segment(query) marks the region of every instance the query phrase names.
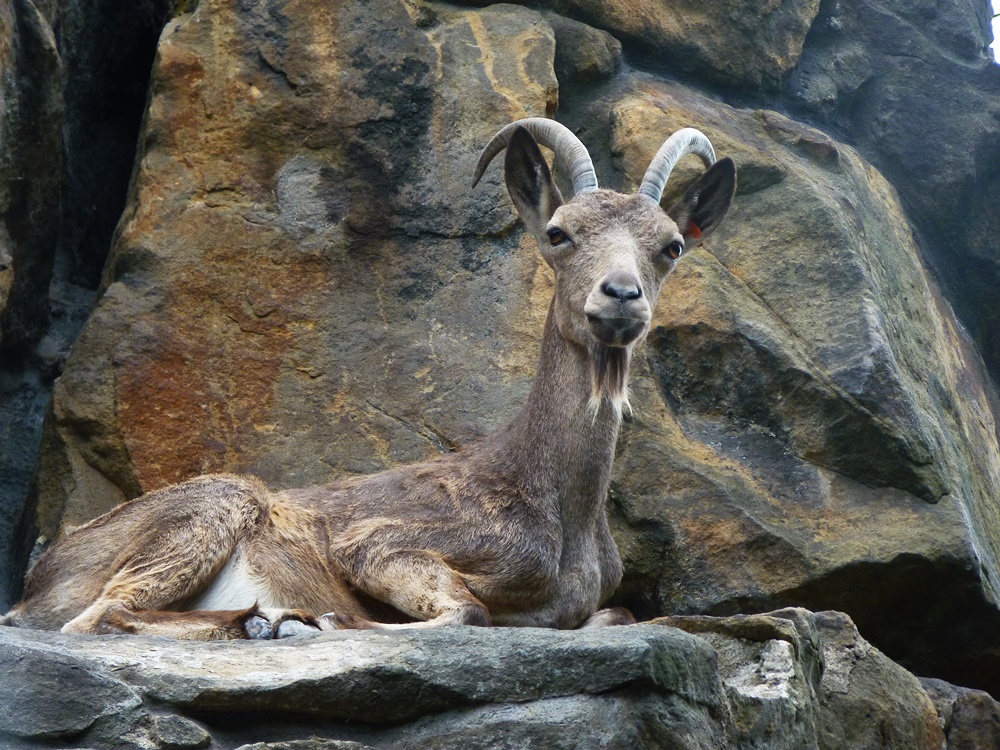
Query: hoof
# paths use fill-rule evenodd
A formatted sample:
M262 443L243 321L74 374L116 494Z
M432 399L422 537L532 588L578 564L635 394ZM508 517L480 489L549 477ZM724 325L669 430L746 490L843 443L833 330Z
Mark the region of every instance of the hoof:
M306 633L314 633L320 630L319 624L313 618L303 611L299 610L259 609L250 613L243 622L243 629L249 639L258 640L282 639Z
M244 631L249 639L256 640L269 640L274 637L271 622L266 618L259 614L253 614L243 624Z
M304 634L320 632L320 628L297 619L285 619L278 624L274 637L278 639L282 639Z

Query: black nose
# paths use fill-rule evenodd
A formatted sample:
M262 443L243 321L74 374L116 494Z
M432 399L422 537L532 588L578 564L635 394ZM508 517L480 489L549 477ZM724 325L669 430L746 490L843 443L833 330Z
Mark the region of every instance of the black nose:
M634 283L620 280L610 280L604 282L601 286L601 291L606 295L624 302L640 298L642 294L640 287Z

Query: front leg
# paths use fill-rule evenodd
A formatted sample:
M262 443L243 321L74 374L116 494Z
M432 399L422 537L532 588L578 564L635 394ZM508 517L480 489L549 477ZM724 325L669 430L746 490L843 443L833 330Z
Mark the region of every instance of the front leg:
M204 641L283 638L305 632L316 632L321 629L319 623L307 613L300 610L261 609L256 606L241 610L207 610L179 611L135 610L118 602L97 604L63 628L63 632L98 634L111 634L122 633Z
M378 623L354 616L328 612L319 619L322 629L392 629L427 628L454 625L491 626L491 619L486 606L474 596L459 573L450 567L441 556L429 551L409 550L390 552L369 552L363 565L351 570L348 576L349 583L369 595L394 607L408 616L415 618L418 622L398 624Z

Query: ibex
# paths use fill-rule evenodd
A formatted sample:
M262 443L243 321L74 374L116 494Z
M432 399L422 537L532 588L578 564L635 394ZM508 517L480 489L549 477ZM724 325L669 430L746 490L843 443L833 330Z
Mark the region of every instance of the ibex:
M622 563L607 522L605 504L633 349L645 338L662 284L684 251L707 238L727 213L735 191L736 169L731 159L716 160L710 141L697 130L681 129L662 145L634 196L599 188L587 148L566 128L551 120L528 118L501 129L483 150L472 186L505 147L505 182L517 211L555 275L555 289L544 330L537 376L524 407L508 426L464 450L424 462L310 488L273 491L254 478L213 474L147 493L82 526L52 546L29 572L23 598L1 621L9 625L83 633L129 632L195 639L272 638L314 629L428 627L458 624L572 628L635 622L625 609L597 609L613 593L622 576ZM670 170L687 153L697 154L709 168L665 214L659 204ZM550 148L568 167L575 195L565 203L537 144Z

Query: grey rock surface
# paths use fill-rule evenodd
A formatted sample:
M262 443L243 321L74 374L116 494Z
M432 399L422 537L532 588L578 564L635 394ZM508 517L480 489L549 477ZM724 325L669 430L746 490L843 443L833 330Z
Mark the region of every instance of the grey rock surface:
M719 748L940 750L944 735L932 703L913 676L865 642L844 614L784 610L765 615L724 618L682 617L634 626L582 631L458 627L416 632L338 632L271 642L194 643L127 636L88 637L0 628L0 663L13 666L1 689L0 732L18 747L36 747L56 739L66 748L235 748L259 750L360 750L519 748Z
M1000 278L1000 226L993 207L1000 192L1000 177L994 156L1000 148L1000 70L988 45L991 4L986 0L949 4L903 0L841 0L823 5L806 42L799 65L784 84L790 106L845 134L888 178L901 195L910 218L921 233L925 255L941 279L952 305L973 335L995 381L1000 381L1000 318L995 291Z
M947 750L1000 750L1000 704L985 692L954 686L938 679L922 678L921 684L935 705L941 726L947 737Z

